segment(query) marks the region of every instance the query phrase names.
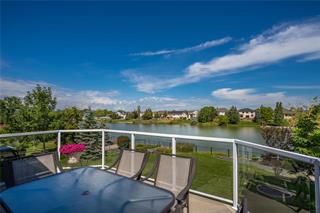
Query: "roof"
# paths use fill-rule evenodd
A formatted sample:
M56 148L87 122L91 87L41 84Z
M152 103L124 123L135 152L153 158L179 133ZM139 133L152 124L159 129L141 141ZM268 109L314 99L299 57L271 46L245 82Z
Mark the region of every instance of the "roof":
M217 112L227 112L229 110L226 108L217 108Z
M295 113L295 112L284 108L283 111L284 114L289 115L294 115Z
M187 114L187 111L170 111L167 113L172 115L173 114L183 114L183 113Z
M238 110L238 112L255 112L255 110L248 108L245 108Z

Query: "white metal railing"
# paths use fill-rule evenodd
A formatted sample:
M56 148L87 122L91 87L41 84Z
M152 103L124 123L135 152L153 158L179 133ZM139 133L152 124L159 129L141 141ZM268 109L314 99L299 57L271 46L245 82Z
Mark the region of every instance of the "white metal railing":
M30 132L20 133L4 134L0 134L0 138L6 138L24 136L38 135L45 134L57 134L57 150L60 159L61 135L63 133L90 132L102 132L102 161L100 166L105 169L105 133L112 133L127 134L131 136L131 149L135 149L135 136L138 135L171 138L172 144L171 142L172 154L176 155L176 139L184 139L206 141L216 142L223 143L227 143L232 145L233 171L233 200L231 200L217 196L194 190L190 190L192 193L211 198L232 204L233 208L237 209L238 203L238 145L253 148L259 150L268 152L282 156L314 165L315 173L315 191L316 209L316 213L320 213L320 159L318 158L283 150L254 143L236 139L224 138L208 137L185 135L171 134L155 133L149 132L129 131L123 130L101 129L77 129L73 130L60 130L46 131Z

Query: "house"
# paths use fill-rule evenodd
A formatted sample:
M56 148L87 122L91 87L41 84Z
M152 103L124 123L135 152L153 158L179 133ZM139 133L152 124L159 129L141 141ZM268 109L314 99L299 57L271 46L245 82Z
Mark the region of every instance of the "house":
M188 119L197 119L199 111L198 110L194 110L192 111L188 111Z
M239 115L241 119L250 119L250 120L254 119L256 114L255 112L256 111L249 108L244 108L239 110L238 111Z
M229 109L223 108L217 108L217 115L219 116L223 116L227 114L228 110Z
M187 119L188 117L188 112L186 111L168 111L167 118L172 119Z
M126 112L122 110L120 110L116 112L117 115L120 119L125 120L127 116Z
M286 109L283 109L283 113L284 117L285 120L289 120L292 119L295 114L294 111Z

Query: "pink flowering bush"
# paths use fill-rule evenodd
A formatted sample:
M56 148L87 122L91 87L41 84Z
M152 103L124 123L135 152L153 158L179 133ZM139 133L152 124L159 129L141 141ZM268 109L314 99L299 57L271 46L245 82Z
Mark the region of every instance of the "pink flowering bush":
M83 152L85 149L85 145L83 144L67 144L63 145L60 149L60 153L67 155L69 155L79 152Z

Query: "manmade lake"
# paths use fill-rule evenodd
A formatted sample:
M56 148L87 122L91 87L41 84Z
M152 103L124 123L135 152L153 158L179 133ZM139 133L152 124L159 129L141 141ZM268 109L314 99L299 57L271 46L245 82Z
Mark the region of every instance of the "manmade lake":
M209 127L195 126L187 124L183 125L153 124L136 124L114 123L110 123L106 125L110 129L124 130L131 131L151 132L158 133L177 134L199 136L215 137L226 138L234 138L249 141L255 143L261 144L265 144L264 140L261 134L261 130L256 127ZM223 143L203 141L188 140L182 139L177 139L177 143L191 143L196 145L196 149L200 151L208 151L212 149L215 151L225 151L231 148L231 146ZM166 146L170 146L171 142L171 138L164 138L148 136L136 136L136 143L151 144L156 144ZM115 137L118 135L112 134L111 137Z

